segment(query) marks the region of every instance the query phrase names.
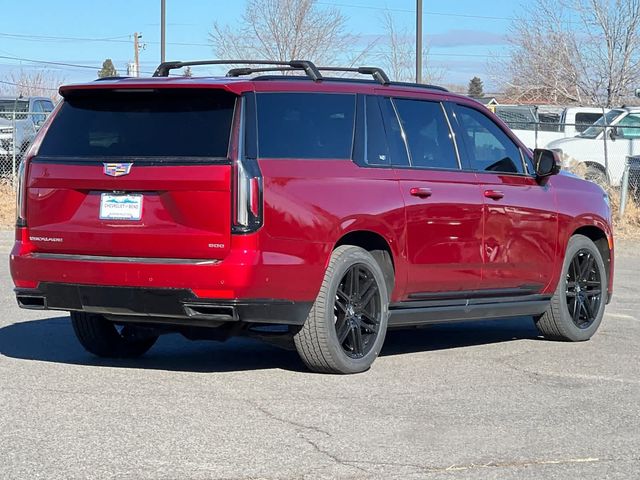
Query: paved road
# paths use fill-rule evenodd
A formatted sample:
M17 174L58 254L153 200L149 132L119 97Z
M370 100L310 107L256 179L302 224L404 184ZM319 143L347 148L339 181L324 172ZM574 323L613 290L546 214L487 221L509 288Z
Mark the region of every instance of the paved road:
M390 333L384 351L370 372L353 376L325 376L304 372L296 354L243 338L226 343L189 342L176 336L163 337L147 356L137 361L106 361L89 356L76 343L68 319L58 313L36 314L15 307L6 265L0 275L0 478L146 478L391 479L591 479L640 477L640 313L639 283L640 252L630 243L619 246L615 297L599 333L588 343L576 344L541 341L527 318ZM11 235L0 232L0 254L8 253Z

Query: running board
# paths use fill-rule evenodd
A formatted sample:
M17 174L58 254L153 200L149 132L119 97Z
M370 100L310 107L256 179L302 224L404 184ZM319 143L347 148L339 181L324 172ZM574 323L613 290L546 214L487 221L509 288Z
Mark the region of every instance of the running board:
M539 315L545 312L549 305L550 297L537 295L535 299L515 301L484 303L471 303L467 300L464 304L452 305L435 305L425 306L423 302L407 302L397 303L391 306L389 319L388 323L389 327L401 327L456 322L488 320L521 316L530 316Z

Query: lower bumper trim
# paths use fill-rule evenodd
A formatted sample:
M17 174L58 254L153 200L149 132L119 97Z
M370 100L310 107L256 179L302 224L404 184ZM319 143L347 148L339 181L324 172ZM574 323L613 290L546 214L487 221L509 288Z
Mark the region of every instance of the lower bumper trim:
M51 283L42 282L36 289L15 289L16 296L19 306L26 309L81 311L112 316L141 317L147 322L156 318L163 323L171 323L173 318L175 325L192 324L202 321L203 326L211 322L237 322L303 325L311 308L313 302L295 302L277 299L250 299L246 300L210 299L197 298L190 289L160 289Z

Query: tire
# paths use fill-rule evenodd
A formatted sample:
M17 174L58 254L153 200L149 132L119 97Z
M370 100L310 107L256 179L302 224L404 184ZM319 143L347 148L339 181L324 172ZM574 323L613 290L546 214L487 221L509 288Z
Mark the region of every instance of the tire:
M607 287L608 283L606 269L601 255L595 244L588 238L582 235L575 235L569 240L564 260L562 272L556 291L546 312L535 320L536 327L545 338L552 340L570 341L574 342L589 340L596 332L603 318L607 295Z
M76 336L84 348L89 352L100 357L113 358L132 358L141 356L149 350L155 343L158 337L153 335L140 335L140 330L133 326L124 326L119 330L114 323L107 320L101 315L79 312L71 312L71 319Z
M587 180L595 183L605 189L609 187L609 184L607 176L602 170L597 167L593 166L588 166L584 178Z
M314 372L346 374L362 372L368 370L379 354L385 339L388 319L389 293L382 269L374 257L363 248L346 245L335 249L332 254L317 298L304 325L294 336L294 343L301 358L308 368Z

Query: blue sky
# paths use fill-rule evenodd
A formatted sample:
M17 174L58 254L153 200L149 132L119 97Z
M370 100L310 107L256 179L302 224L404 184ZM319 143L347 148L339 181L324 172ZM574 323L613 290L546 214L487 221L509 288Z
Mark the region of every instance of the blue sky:
M84 65L91 68L64 66L47 66L68 81L87 81L95 78L97 69L105 58L112 58L120 73L125 73L127 63L133 59L132 33L140 31L145 48L140 54L142 73L151 73L160 60L160 0L113 0L98 2L75 0L0 0L0 10L5 21L0 24L0 56ZM466 84L474 74L483 77L487 86L492 87L488 73L491 56L504 55L506 47L504 36L514 15L520 14L519 2L503 0L434 2L425 0L423 25L426 39L431 45L431 62L446 71L445 83ZM214 21L232 24L239 21L245 5L244 0L167 0L167 60L213 58L208 36ZM368 38L381 34L380 15L387 7L399 25L413 28L415 21L415 0L318 0L320 8L338 7L348 19L347 26L351 32ZM19 68L35 68L33 63L0 57L0 80L10 71Z

